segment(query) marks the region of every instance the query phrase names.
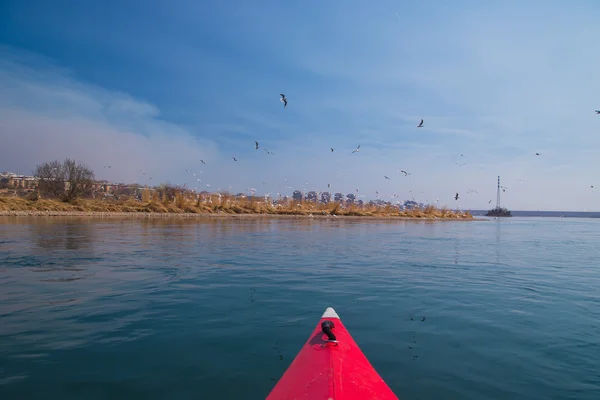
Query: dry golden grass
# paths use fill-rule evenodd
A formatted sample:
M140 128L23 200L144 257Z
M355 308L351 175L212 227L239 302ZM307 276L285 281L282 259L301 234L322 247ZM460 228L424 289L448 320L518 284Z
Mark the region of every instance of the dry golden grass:
M151 197L151 193L149 189L148 188L144 188L142 191L142 197L141 195L142 201L142 202L146 203L150 201Z
M401 210L388 204L384 206L351 204L344 206L338 203L320 204L305 201L301 202L290 200L274 205L259 198L248 199L235 197L228 194L209 194L197 196L189 193L176 192L174 198L170 198L164 191L151 193L144 189L141 201L132 198L121 196L118 200L110 199L78 199L70 203L47 199L30 200L18 197L0 197L0 212L18 211L105 212L149 213L234 214L306 215L351 216L369 217L394 218L453 219L474 219L470 213L440 208L429 205L424 208L411 210Z

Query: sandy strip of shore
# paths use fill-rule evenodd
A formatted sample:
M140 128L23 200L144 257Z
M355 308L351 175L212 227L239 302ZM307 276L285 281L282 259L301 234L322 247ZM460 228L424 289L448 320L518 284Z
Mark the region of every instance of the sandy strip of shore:
M426 221L473 221L479 219L425 217L421 218L413 217L389 216L337 216L317 214L313 215L260 214L202 213L147 213L125 212L93 212L71 211L0 211L0 216L23 217L94 217L117 218L134 218L138 219L157 218L175 218L198 219L196 218L241 219L271 218L278 219L342 219L346 220L350 219L357 220L403 220Z

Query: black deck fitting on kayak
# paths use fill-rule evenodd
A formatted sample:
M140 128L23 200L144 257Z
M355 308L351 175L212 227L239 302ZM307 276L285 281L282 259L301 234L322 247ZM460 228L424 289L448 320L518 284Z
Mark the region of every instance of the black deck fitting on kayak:
M329 341L336 341L336 337L332 331L332 330L335 326L333 322L329 320L324 320L321 325L323 333L327 335Z

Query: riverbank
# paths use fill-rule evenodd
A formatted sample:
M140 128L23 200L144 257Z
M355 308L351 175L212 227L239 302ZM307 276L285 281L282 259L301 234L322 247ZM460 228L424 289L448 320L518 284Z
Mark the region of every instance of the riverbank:
M143 202L129 198L120 201L89 199L79 199L72 203L46 199L31 200L15 197L0 197L0 216L52 217L56 216L99 217L163 218L167 217L190 218L285 218L289 219L306 218L326 218L427 220L474 220L470 213L429 206L422 209L402 210L389 206L360 206L354 205L342 207L338 204L320 204L308 203L277 206L268 205L263 202L256 202L221 199L211 202L189 202L183 201L166 203L155 201Z

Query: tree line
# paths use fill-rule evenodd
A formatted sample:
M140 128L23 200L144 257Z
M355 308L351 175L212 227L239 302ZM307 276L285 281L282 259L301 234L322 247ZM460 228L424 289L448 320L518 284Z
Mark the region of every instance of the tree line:
M79 197L88 196L91 194L95 180L95 175L92 169L87 166L67 157L64 161L55 161L43 163L36 166L33 175L38 181L39 193L47 196L60 199L65 202L69 202Z
M59 199L65 202L70 202L81 197L93 197L95 181L95 174L93 170L84 164L68 158L63 161L57 161L47 162L37 165L32 175L37 179L39 194L46 197ZM167 199L175 199L177 193L185 194L191 192L184 187L167 183L163 183L158 188L162 198ZM128 190L118 195L131 195L132 193Z

